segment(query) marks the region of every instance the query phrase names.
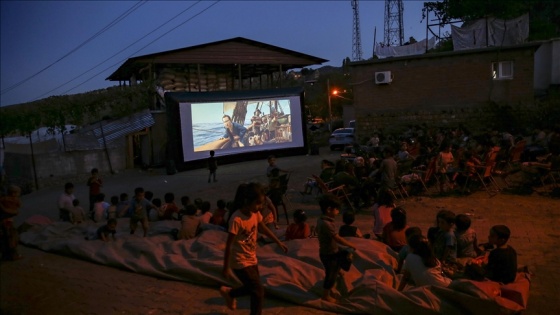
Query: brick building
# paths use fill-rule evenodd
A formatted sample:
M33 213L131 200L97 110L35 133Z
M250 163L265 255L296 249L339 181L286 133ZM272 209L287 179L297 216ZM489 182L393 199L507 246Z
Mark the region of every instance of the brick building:
M357 132L360 137L367 136L374 129L396 124L445 123L462 122L474 109L489 103L506 104L522 104L526 106L533 104L537 91L558 83L558 61L554 61L560 52L558 40L546 42L534 42L508 47L490 47L486 48L381 59L351 63L351 73L354 96L354 109L357 122Z

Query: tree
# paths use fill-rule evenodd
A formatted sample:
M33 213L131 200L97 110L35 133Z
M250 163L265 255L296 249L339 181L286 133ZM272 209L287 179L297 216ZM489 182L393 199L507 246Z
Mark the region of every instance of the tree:
M442 24L446 24L453 20L460 19L464 21L470 21L490 16L503 19L511 19L529 12L530 18L530 31L529 40L536 40L549 39L555 37L560 36L560 1L542 0L488 0L484 1L478 0L445 0L436 2L425 2L422 14L422 20L427 18L427 12L432 12L440 20Z

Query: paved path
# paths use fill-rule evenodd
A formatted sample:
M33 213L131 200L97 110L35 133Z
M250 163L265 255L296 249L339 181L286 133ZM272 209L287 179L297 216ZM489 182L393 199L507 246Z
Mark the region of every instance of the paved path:
M248 298L239 299L239 310L234 312L227 310L216 289L182 282L163 280L73 258L51 254L21 246L20 251L24 259L14 262L3 263L0 267L0 312L4 314L248 314ZM410 198L403 202L407 208L410 225L418 225L424 232L434 223L436 211L445 207L459 213L470 213L473 220L473 227L478 233L479 239L484 240L490 227L495 224L507 224L514 231L510 243L518 252L520 265L528 265L536 275L533 280L528 310L524 314L555 314L559 312L560 278L557 272L560 268L560 201L536 195L525 197L500 194L490 199L485 192L478 192L468 197L432 197ZM188 171L173 175L165 175L160 168L150 172L134 170L115 175L104 176L105 184L103 191L109 196L127 192L130 196L137 185L153 191L156 197L162 197L165 192L174 192L178 200L183 195L215 202L219 198L232 199L237 185L242 181L265 181L266 160L219 166L217 183L207 184L207 171L202 169ZM278 162L279 166L293 171L290 180L291 209L302 208L311 216L311 223L320 214L313 197L302 198L298 193L309 174L319 173L320 161L324 158L335 160L341 152L329 152L323 148L319 156L279 157ZM17 220L19 224L32 214L42 214L54 218L57 214L55 203L62 188L54 187L34 192L22 198L24 206ZM326 312L291 304L277 299L267 298L263 314L327 314ZM370 211L364 210L358 215L357 224L363 231L369 232L373 222ZM87 189L84 178L82 183L76 183L76 195L87 207ZM285 225L285 220L281 212L280 223Z

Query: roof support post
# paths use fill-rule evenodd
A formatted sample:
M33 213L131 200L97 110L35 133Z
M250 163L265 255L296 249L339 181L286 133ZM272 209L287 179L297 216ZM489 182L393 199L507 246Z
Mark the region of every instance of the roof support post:
M198 92L201 92L201 69L200 64L197 64L197 70L198 86Z
M282 64L280 64L279 67L279 87L282 87L283 85L283 73Z
M238 64L238 86L239 90L242 90L243 89L242 74L241 68L241 64Z

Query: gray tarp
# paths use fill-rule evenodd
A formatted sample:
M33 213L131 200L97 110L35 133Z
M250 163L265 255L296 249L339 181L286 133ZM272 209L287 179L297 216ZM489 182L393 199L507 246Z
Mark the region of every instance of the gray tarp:
M527 40L529 33L529 15L526 14L517 18L509 20L504 20L495 18L479 19L461 27L451 26L452 30L452 35L454 50L460 50L480 48L492 46L496 47L517 45L523 43Z
M324 274L318 253L318 239L310 239L287 241L288 254L281 252L276 244L260 245L257 250L261 279L268 294L298 304L339 313L398 314L512 314L523 310L524 306L500 296L500 285L493 282L477 283L466 280L454 280L449 289L428 286L406 289L403 293L396 290L400 278L392 271L396 266L396 253L382 243L373 240L352 238L357 247L352 268L337 282L336 290L340 300L338 304L324 302L320 299ZM22 243L47 251L76 257L148 275L217 287L225 282L221 275L227 232L206 229L197 239L174 241L169 234L171 230L180 226L179 221L160 221L151 223L148 237L141 237L143 231L137 230L135 235L129 235L129 219L118 219L117 241L105 242L98 240L88 241L83 237L94 234L99 225L91 222L78 225L62 222L34 226L20 236Z

